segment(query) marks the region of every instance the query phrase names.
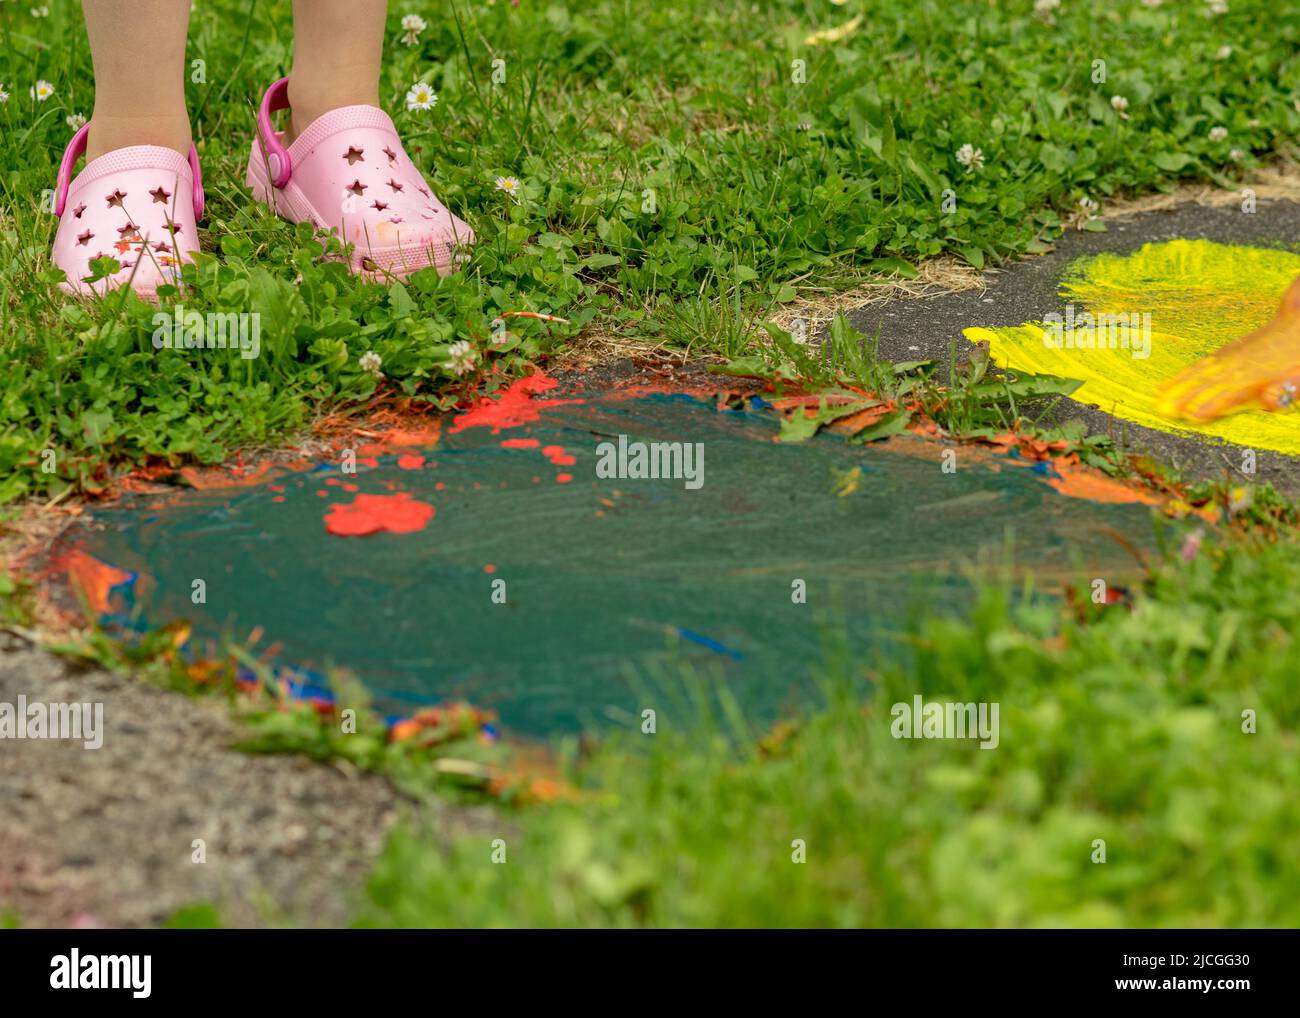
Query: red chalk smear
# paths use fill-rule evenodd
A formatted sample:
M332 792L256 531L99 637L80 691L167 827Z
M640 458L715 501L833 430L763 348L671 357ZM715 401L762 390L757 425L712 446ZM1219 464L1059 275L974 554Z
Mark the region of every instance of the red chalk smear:
M276 495L272 497L272 502L276 503L280 503L285 501L285 497L282 495Z
M572 455L567 455L563 446L557 445L549 445L542 449L543 453L552 464L558 466L571 466L575 464L576 460Z
M484 572L488 574L495 573L496 569L496 565L489 563L484 565Z
M332 478L328 478L323 482L327 485L338 485L342 483L341 480L335 477L330 477Z
M572 475L568 473L559 473L556 478L557 483L569 483L572 479Z
M539 440L531 438L512 438L501 441L500 447L510 449L526 449L537 448L540 444Z
M408 533L423 529L435 514L435 507L413 499L409 493L400 493L393 495L380 495L358 494L352 503L332 505L324 521L327 532L336 536L363 536L381 532Z
M444 490L446 486L444 482L438 481L440 482L436 482L435 487L436 490Z
M316 495L320 497L328 497L328 492L322 489L315 491Z
M280 485L273 484L268 486L268 490L277 493L282 493L286 490L284 486Z
M400 469L407 470L419 469L423 466L425 461L423 456L416 454L408 454L398 457L397 464Z
M378 460L373 457L363 457L358 459L358 462L363 465L372 468L378 468Z
M71 583L82 591L90 605L98 612L105 613L113 609L109 599L113 588L131 580L134 574L105 563L75 547L70 551L60 556L50 564L51 571L58 569L65 570Z
M511 428L538 421L541 409L562 405L584 403L582 399L549 401L540 405L533 403L533 396L555 388L558 383L544 374L538 373L513 382L498 398L486 397L479 400L475 406L455 419L452 429L455 433L468 427L483 426L490 427L494 435L504 428Z

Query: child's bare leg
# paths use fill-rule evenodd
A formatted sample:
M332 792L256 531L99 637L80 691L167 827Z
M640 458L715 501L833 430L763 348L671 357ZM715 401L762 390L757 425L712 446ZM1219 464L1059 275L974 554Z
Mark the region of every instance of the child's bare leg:
M148 144L169 147L187 155L191 145L191 129L184 96L184 61L191 0L82 0L95 73L95 101L88 140L87 159L127 146Z
M1258 406L1268 410L1287 409L1300 398L1300 277L1287 290L1275 319L1258 330L1231 343L1189 367L1168 384L1161 397L1160 410L1167 414L1199 421L1208 421L1239 409Z
M287 141L291 141L314 120L333 109L349 105L378 105L378 89L387 5L387 0L294 0L294 61L288 86L291 118Z

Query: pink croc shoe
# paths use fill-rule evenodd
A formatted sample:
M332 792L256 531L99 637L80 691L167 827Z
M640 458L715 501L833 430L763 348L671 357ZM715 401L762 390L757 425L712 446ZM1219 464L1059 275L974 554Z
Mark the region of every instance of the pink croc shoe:
M273 83L265 94L258 117L258 135L252 146L246 180L254 196L290 222L311 222L319 229L334 232L353 246L350 261L353 271L402 279L429 265L446 274L454 266L460 248L473 242L472 230L433 195L424 177L406 153L391 119L375 106L355 105L338 108L314 120L287 149L271 123L271 112L288 108L288 78Z
M127 147L107 153L89 162L73 180L72 169L85 152L89 123L78 130L64 153L58 177L55 214L60 217L51 259L68 277L60 286L65 292L79 295L102 294L126 284L145 297L154 298L159 285L179 282L179 264L199 248L196 223L202 216L204 200L200 167L192 146L188 160L170 148L148 145ZM121 265L120 271L89 284L92 259L114 257Z

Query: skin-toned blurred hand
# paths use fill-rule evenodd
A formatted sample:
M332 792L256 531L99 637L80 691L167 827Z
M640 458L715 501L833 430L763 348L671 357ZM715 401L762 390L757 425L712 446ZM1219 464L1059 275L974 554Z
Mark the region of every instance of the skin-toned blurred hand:
M1300 280L1299 276L1288 290L1275 317L1261 328L1232 342L1184 370L1167 384L1161 393L1157 408L1163 415L1198 422L1207 422L1241 409L1260 408L1271 411L1285 410L1295 402L1300 391Z

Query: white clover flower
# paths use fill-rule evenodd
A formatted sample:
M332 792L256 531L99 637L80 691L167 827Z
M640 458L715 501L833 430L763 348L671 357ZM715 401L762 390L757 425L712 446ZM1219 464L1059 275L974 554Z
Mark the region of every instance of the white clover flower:
M1248 123L1248 128L1253 130L1258 129L1261 125L1261 121L1256 118L1252 118Z
M401 26L404 31L401 41L404 45L413 46L418 44L419 36L427 27L427 22L420 16L416 14L409 14L402 18Z
M1129 100L1125 97L1121 95L1112 95L1110 102L1112 108L1122 113L1128 110L1129 106Z
M473 348L468 341L462 340L452 344L449 348L450 368L456 375L462 376L470 372L474 368L475 358Z
M1233 47L1226 44L1221 46L1216 53L1216 59L1221 60L1226 60L1233 54Z
M504 192L509 196L513 198L517 198L521 188L521 182L516 178L512 176L498 176L495 181L495 188Z
M1090 217L1095 216L1099 209L1099 202L1089 197L1085 196L1079 199L1078 204L1081 210Z
M1228 136L1228 130L1222 126L1214 126L1209 132L1208 136L1210 141L1215 142L1220 142L1225 140Z
M968 143L961 146L956 154L957 161L962 165L967 167L968 171L981 169L984 164L984 156L981 150Z
M50 83L44 80L38 80L33 87L29 88L29 95L36 101L43 102L50 98L54 93L54 88Z
M1240 162L1245 158L1245 154L1242 150L1234 148L1229 153L1229 159L1235 162Z
M359 364L362 370L377 377L381 376L382 359L380 355L370 350L359 358Z
M4 89L2 84L0 84L0 105L8 102L10 97L9 93Z
M1165 0L1141 0L1143 5L1151 8L1155 8L1161 6Z
M408 110L427 110L437 105L438 97L426 82L416 82L406 94L406 105Z
M30 8L30 13L33 18L44 18L49 16L49 9L47 5L43 5Z
M1208 6L1210 15L1222 15L1227 13L1229 9L1228 3L1224 0L1209 0Z
M69 127L76 131L85 125L86 121L85 116L79 113L74 113L65 118Z
M1047 13L1060 7L1060 0L1035 0L1034 9L1036 13Z

